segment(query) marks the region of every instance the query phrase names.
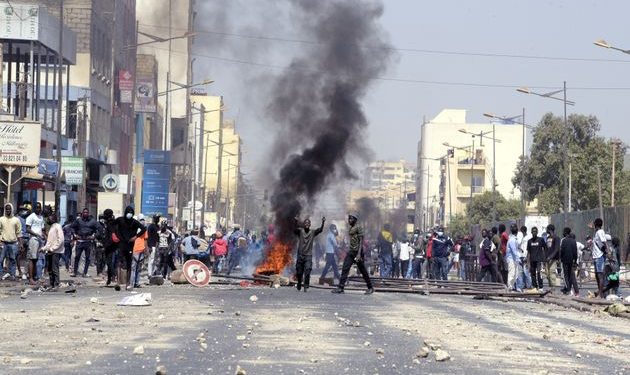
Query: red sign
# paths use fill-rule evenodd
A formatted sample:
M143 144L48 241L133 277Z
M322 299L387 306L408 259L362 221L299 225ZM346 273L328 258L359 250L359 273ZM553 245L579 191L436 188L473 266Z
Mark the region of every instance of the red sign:
M206 286L210 280L210 272L208 268L200 261L191 259L183 265L183 272L184 276L188 282L195 286L200 287Z
M124 70L120 70L119 73L119 89L121 90L132 91L134 90L134 85L133 76L130 71Z

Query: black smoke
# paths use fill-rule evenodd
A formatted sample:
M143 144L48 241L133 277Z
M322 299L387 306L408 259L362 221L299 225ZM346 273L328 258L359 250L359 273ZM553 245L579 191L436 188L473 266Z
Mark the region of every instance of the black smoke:
M383 12L383 5L376 1L329 0L325 1L302 0L291 2L294 23L302 27L302 35L313 42L302 55L294 59L283 75L274 83L271 91L273 96L269 108L272 119L280 128L272 153L272 159L281 165L273 190L271 201L280 240L290 240L293 217L299 216L306 204L314 204L317 197L333 180L352 178L353 174L347 162L348 156L364 151L364 141L367 123L360 101L375 78L385 70L390 57L390 50L383 31L378 22Z

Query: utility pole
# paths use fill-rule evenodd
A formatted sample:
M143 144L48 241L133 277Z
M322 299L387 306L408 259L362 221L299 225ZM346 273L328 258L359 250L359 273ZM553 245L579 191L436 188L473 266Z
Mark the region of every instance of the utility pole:
M3 45L0 41L0 113L4 113L3 102L3 89L1 89L3 86Z
M223 118L220 112L219 119L219 130L218 128L219 136L218 154L217 173L217 184L215 192L215 198L214 209L217 214L217 222L220 223L220 207L222 187L222 177L223 143ZM227 224L227 217L226 222Z
M564 115L564 128L567 134L569 129L567 118L567 104L566 85L566 81L563 81L563 93ZM568 197L568 177L567 173L564 173L564 202L565 200L564 208L564 212L570 211ZM564 161L563 163L566 167L568 157L569 139L568 134L565 136L566 142L564 150Z
M473 193L474 177L475 151L475 139L474 134L472 137L471 156L470 160L471 164L471 177L470 182L471 180L470 193L470 204L472 204L473 198Z
M492 122L493 146L493 154L492 177L492 192L493 196L492 203L492 216L493 222L497 222L496 211L496 126L495 122Z
M602 219L604 218L603 211L602 192L601 179L601 172L600 168L597 168L597 174L598 192L599 208L600 212L600 216Z
M615 172L616 164L616 152L617 148L621 143L621 142L617 140L613 140L611 143L612 149L612 161L611 182L611 206L615 208L615 182L616 170Z
M522 122L522 161L523 165L524 165L526 153L526 134L525 109L523 106L522 113L522 118L521 116ZM525 197L525 180L521 175L521 188L520 186L521 194L521 206L522 210L521 215L524 219L526 210Z
M58 163L61 163L61 157L62 135L61 131L62 111L63 90L62 86L63 78L62 80L63 54L63 30L64 0L59 0L59 35L58 40L59 44L58 53L58 76L57 74L58 81L57 90L58 88L57 117L56 142L56 158ZM57 173L55 184L55 212L59 213L60 207L60 187L60 177L61 173ZM45 189L44 191L44 198L45 196Z
M79 156L83 159L84 167L85 169L85 145L87 125L87 96L84 96L81 100L82 111L82 115L79 123L81 128L77 131L78 141L78 152ZM79 189L78 206L78 210L81 210L86 207L86 193L87 175L86 175Z

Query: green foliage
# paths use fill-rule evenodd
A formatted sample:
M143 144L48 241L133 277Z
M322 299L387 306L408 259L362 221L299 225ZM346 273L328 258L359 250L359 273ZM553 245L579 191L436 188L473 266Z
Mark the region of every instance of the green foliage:
M492 216L493 212L493 193L488 191L475 197L474 196L471 204L467 208L466 214L472 224L481 224L483 225L495 223ZM500 193L496 192L496 221L505 221L511 219L515 219L520 217L521 206L519 200L506 200Z
M600 129L600 123L596 117L576 114L570 115L567 120L568 126L564 126L563 119L546 113L533 132L533 142L529 157L520 162L512 182L516 186L522 186L526 200L539 199L539 208L541 213L548 214L561 212L563 208L565 186L568 190L568 178L565 185L565 178L569 176L569 164L571 164L572 188L572 210L585 210L598 207L598 168L600 172L603 202L605 206L610 205L612 161L612 146L609 141L597 135ZM617 148L615 169L617 174L615 191L617 204L630 200L630 188L622 182L627 173L622 173L623 165L623 157L627 148L623 145Z
M462 214L457 214L452 217L449 224L448 231L452 238L456 238L467 235L471 232L470 228L471 226L467 216Z

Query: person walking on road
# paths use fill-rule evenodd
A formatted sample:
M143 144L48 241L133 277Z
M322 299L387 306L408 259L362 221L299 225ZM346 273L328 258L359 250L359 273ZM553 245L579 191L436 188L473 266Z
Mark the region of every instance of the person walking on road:
M506 247L506 254L505 258L508 268L507 287L511 290L522 292L522 289L518 288L516 284L518 273L519 265L521 261L520 258L520 252L518 242L518 226L515 224L511 224L510 229L510 233Z
M390 224L384 224L382 231L378 234L377 243L381 265L380 272L380 276L387 278L392 277L393 265L394 260L393 257L393 236L391 232Z
M374 292L373 286L363 259L362 247L364 236L363 228L357 224L358 220L358 214L351 214L348 216L349 232L349 248L343 264L341 277L337 288L332 290L332 293L339 294L344 293L344 288L352 265L356 263L359 271L363 277L367 287L365 294L369 295Z
M603 220L600 218L596 218L594 222L595 233L593 237L592 248L592 255L595 268L595 273L598 286L598 295L603 296L603 291L605 282L604 279L604 269L606 258L607 246L606 241L606 235L603 229Z
M483 229L481 233L482 237L482 240L479 246L480 247L479 256L479 265L481 268L479 275L477 277L477 281L479 282L484 280L487 274L490 274L492 282L498 282L499 277L497 266L497 254L498 250L492 240L492 233L486 229Z
M438 280L448 280L448 264L449 266L448 258L450 251L454 245L451 239L444 233L444 229L440 227L436 232L437 236L433 240L432 249L433 269L433 276Z
M327 275L328 271L332 269L335 280L340 280L340 275L336 259L336 253L339 248L337 240L338 232L337 228L335 224L331 224L329 228L329 232L326 238L325 249L325 254L326 260L324 268L320 277L320 280L324 279Z
M31 285L35 285L37 276L37 264L39 257L39 253L45 239L44 232L44 219L42 215L42 205L38 202L35 206L34 211L27 217L26 222L27 233L29 234L28 248L27 257L29 262L28 265L29 281Z
M306 219L302 224L296 217L295 221L296 227L294 232L298 238L297 255L296 267L297 287L298 292L302 289L302 284L304 287L304 292L306 292L310 286L310 274L312 269L313 247L314 240L316 236L322 233L326 219L323 216L320 228L311 231L311 223L310 219Z

